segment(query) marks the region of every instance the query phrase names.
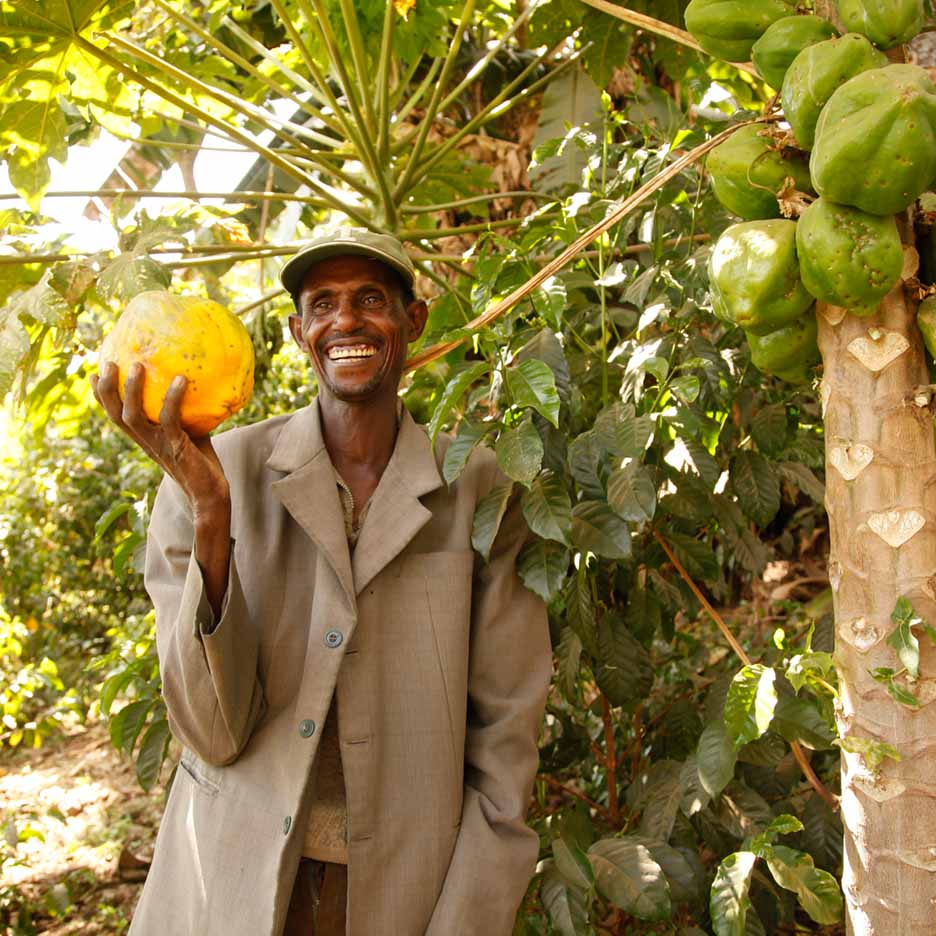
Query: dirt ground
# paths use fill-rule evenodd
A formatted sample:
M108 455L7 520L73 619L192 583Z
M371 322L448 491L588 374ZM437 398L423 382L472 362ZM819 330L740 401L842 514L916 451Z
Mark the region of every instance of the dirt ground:
M64 736L48 740L40 749L0 751L0 907L0 932L16 936L39 934L96 936L125 933L149 862L164 798L162 786L147 794L137 784L133 765L112 747L105 726L99 722L73 726ZM168 763L164 768L163 781L170 775Z

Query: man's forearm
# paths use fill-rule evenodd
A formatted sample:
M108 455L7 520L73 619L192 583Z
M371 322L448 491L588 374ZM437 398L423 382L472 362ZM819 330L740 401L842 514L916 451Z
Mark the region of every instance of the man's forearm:
M194 519L195 535L195 550L196 558L201 569L205 586L205 593L216 620L220 619L222 606L228 583L228 572L230 561L231 506L229 501L224 501L200 512Z

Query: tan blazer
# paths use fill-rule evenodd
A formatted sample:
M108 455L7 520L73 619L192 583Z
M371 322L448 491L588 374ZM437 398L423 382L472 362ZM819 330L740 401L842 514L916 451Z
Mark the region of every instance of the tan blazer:
M508 936L537 858L538 838L523 821L537 764L536 742L552 664L544 605L518 581L515 558L528 533L515 503L508 513L487 565L470 548L475 505L500 477L490 450L477 450L459 480L447 489L438 472L449 439L439 437L434 455L424 430L405 412L394 452L375 493L351 560L333 470L322 440L317 403L298 412L220 434L215 441L232 489L234 549L222 617L215 628L192 550L193 530L181 491L168 479L159 489L149 533L145 582L157 613L157 642L170 725L185 747L157 839L154 861L132 922L131 936L277 936L281 933L312 798L311 769L333 691L337 696L349 822L349 936Z

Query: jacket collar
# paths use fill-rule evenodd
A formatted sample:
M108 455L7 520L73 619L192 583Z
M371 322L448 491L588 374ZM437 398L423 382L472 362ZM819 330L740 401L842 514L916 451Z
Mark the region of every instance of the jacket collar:
M352 559L348 547L334 469L324 443L319 406L317 399L287 420L267 461L268 466L287 475L272 484L274 493L326 557L353 606L357 594L402 551L431 517L431 513L419 499L442 486L443 482L427 435L404 407L393 454L373 495Z

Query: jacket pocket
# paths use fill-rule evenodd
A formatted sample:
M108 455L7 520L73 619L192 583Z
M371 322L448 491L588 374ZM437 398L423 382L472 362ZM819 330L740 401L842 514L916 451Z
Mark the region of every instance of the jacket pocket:
M201 790L212 797L220 791L221 783L221 775L219 769L210 767L190 751L185 751L179 763L181 769L197 786Z

